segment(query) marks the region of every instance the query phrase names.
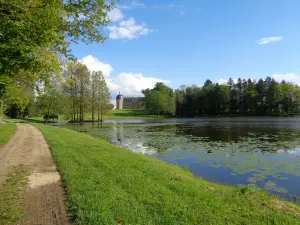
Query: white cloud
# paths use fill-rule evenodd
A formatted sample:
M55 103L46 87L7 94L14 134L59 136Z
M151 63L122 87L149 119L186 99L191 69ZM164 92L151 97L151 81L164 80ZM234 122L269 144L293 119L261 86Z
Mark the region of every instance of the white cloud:
M273 36L275 37L270 37L262 38L258 40L257 39L257 44L268 44L272 42L277 42L282 40L284 38L280 36Z
M300 85L300 76L292 73L288 73L284 74L273 74L272 77L274 79L278 82L281 82L283 80L287 82L290 82Z
M121 72L115 79L111 79L108 83L109 86L112 93L116 93L119 91L126 96L140 96L142 95L141 91L148 88L153 88L157 82L162 82L166 84L170 84L170 81L166 80L164 80L152 77L146 77L141 73L133 74L135 73L129 73Z
M116 8L115 8L109 12L107 13L109 14L107 14L111 21L113 22L122 20L124 17L124 16L120 9Z
M145 4L137 1L132 1L130 4L126 5L119 5L118 8L123 9L129 9L138 8L142 8L146 7Z
M180 8L184 8L184 5L180 4L150 4L146 5L143 3L137 1L133 1L129 4L125 5L118 5L118 8L128 10L126 9L142 8L159 9L171 9Z
M112 39L135 39L141 36L147 36L152 30L148 28L146 24L136 24L135 20L132 17L127 20L122 20L119 24L119 26L114 25L112 26L108 26L108 28L110 32L109 37Z
M155 4L151 6L149 6L150 8L163 9L171 9L180 8L184 8L184 5L172 4Z
M94 71L102 71L104 75L109 88L112 95L111 103L115 104L115 98L119 91L126 96L142 96L144 95L140 92L144 89L153 88L157 82L162 82L167 85L171 83L169 80L163 80L158 78L152 77L147 77L140 73L131 73L121 72L117 77L112 77L111 74L113 71L113 67L109 64L103 63L97 58L91 55L88 55L79 61L87 66L89 70Z
M127 5L118 5L118 8L121 9L130 9L133 8Z
M221 85L223 85L227 84L229 79L222 79L222 78L218 80L215 82ZM237 83L237 80L239 79L233 79L234 83Z
M95 57L91 56L93 55L88 55L80 60L81 63L85 64L90 71L102 71L102 72L105 77L109 77L111 74L113 70L112 66L109 64L104 63L100 61L100 60Z
M145 7L145 4L137 1L132 1L131 6L135 8L139 7L143 7L141 8Z
M134 18L130 17L132 18L127 19L129 20L124 20L120 22L120 26L128 26L126 27L130 26L134 26L135 25L135 21Z
M216 81L216 83L220 84L224 85L222 84L227 84L228 80L226 79L220 79Z

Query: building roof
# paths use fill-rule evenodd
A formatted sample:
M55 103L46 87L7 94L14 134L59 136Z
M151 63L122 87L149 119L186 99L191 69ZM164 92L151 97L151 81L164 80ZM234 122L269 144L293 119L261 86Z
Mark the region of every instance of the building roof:
M119 93L116 97L117 100L122 99L120 98L124 96L122 95L121 95L120 91Z

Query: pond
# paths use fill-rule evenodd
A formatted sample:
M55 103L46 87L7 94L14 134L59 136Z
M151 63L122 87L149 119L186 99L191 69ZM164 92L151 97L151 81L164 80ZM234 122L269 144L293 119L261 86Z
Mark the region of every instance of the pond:
M300 118L218 118L214 119L175 119L153 120L114 120L108 121L100 128L91 124L79 125L65 125L66 127L98 137L104 137L117 144L142 154L147 154L164 161L184 167L197 176L214 182L232 185L256 185L291 201L295 200L299 202L300 190Z

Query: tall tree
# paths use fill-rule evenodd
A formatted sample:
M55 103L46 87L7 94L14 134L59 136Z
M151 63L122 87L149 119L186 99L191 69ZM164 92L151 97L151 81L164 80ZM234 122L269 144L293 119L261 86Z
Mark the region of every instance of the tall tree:
M91 107L92 119L92 123L94 123L95 117L94 118L95 114L96 98L96 73L98 73L93 71L91 74L91 98L90 103Z
M142 93L144 93L145 97L145 104L147 109L151 112L158 115L161 114L175 114L176 112L176 95L172 89L161 82L158 82L153 89L143 90Z
M62 96L60 91L54 86L48 86L44 89L44 93L38 96L38 101L37 103L42 115L46 116L46 122L48 122L48 119L50 115L57 115L61 113L62 111Z
M106 39L103 34L103 27L109 24L108 12L115 6L114 1L98 0L47 0L33 0L29 1L25 0L2 0L0 3L0 68L0 82L8 84L6 90L11 86L15 89L20 88L20 82L30 83L33 88L38 79L46 80L50 78L52 74L57 74L62 70L60 58L65 58L74 59L71 53L70 47L71 43L84 42L82 43L102 42Z
M93 73L93 80L95 93L94 94L95 102L95 106L97 110L97 118L98 124L103 122L103 116L107 111L109 107L110 104L109 103L111 96L110 92L105 79L102 72L100 71Z

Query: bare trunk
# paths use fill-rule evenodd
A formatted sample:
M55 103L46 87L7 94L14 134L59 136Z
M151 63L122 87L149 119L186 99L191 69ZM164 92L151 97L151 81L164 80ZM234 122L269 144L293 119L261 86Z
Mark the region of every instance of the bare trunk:
M83 124L84 120L83 109L84 93L84 85L83 80L81 80L80 89L80 123Z
M97 119L99 125L100 119L100 110L98 105L98 113L97 111L98 115L98 118Z
M92 124L94 124L94 105L92 105ZM92 104L93 104L93 103L92 102Z
M94 90L92 90L92 110L91 108L92 112L92 124L94 124L94 112L95 114L94 110L95 112L94 105L94 99L95 101L94 97L95 98L94 94Z

